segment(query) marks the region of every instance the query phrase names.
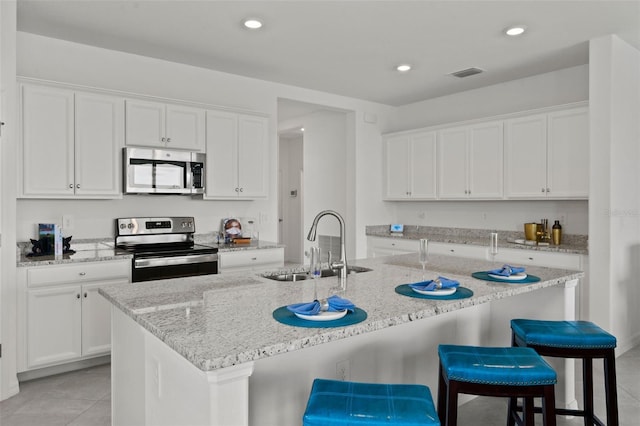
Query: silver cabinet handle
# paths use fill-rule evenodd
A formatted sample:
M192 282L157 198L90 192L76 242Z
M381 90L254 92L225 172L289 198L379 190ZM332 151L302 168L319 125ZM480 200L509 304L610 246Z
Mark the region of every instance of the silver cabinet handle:
M242 187L238 190L241 192L243 192L243 188Z
M79 275L81 276L85 276L86 274L86 272L80 272Z
M546 188L546 192L549 193L550 192L550 188Z
M69 188L72 189L73 189L73 184L69 184Z
M541 191L542 192L544 193L545 192L545 188L542 188Z
M79 189L80 189L80 184L76 184L76 188Z
M81 295L80 297L80 294L77 294L76 297L78 299L80 299Z
M171 142L171 138L169 137L170 138L166 138L166 140L168 143Z
M236 187L235 190L235 192L239 192L239 188Z
M166 138L164 137L162 137L161 140L162 142L166 142Z

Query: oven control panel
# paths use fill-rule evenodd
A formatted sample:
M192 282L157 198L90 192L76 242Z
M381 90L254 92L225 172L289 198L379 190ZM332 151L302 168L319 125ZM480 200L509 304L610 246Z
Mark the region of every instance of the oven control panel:
M127 235L162 234L187 233L195 233L195 223L193 217L157 217L155 218L122 218L116 219L116 233L118 236Z

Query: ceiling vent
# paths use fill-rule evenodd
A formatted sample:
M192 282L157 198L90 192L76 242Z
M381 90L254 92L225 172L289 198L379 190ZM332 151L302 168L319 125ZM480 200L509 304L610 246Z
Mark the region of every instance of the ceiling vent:
M484 72L483 70L478 68L473 67L466 69L450 73L450 75L460 78L464 78L467 77Z

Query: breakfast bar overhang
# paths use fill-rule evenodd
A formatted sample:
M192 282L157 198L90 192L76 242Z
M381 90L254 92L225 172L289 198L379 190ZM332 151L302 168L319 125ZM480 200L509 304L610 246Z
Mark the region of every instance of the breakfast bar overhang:
M381 258L359 260L353 264L373 270L348 276L346 290L340 294L368 314L364 321L345 327L297 327L279 323L273 317L274 310L289 304L313 300L313 279L294 282L273 281L259 275L237 274L195 277L104 287L99 292L112 303L112 419L114 425L299 425L312 381L318 377L387 383L422 383L436 391L438 366L437 346L444 343L490 346L510 346L509 320L513 318L575 319L575 290L583 272L530 266L526 272L540 278L539 282L518 284L479 280L471 276L472 272L485 271L500 266L486 261L450 256L431 255L427 270L428 278L443 276L459 281L461 287L471 290L473 296L451 300L437 300L408 297L395 292L396 286L423 280L417 253ZM573 360L549 360L558 373L557 404L576 407ZM318 296L325 297L336 289L337 277L318 279Z

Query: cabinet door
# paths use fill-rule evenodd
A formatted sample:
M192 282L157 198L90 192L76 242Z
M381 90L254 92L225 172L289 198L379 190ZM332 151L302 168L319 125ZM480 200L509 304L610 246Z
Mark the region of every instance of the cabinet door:
M102 296L98 292L99 287L106 285L127 283L127 280L113 280L111 281L104 281L99 283L83 285L82 290L82 355L86 356L109 353L110 349L111 335L111 304Z
M205 189L207 198L237 198L238 178L238 147L237 143L238 135L238 118L236 114L219 111L206 111L206 182Z
M104 196L110 198L118 197L121 193L121 149L123 145L124 129L124 102L121 98L85 93L76 93L75 104L75 191L76 195Z
M81 310L80 285L28 290L27 301L27 363L29 368L77 358L81 356Z
M388 138L384 141L385 163L385 199L389 200L406 199L410 197L409 188L409 177L410 173L408 161L409 157L409 136L403 135Z
M589 131L588 112L587 108L572 109L548 114L548 135L547 146L548 152L547 165L547 186L549 190L548 197L559 198L588 198L589 166Z
M22 195L27 196L74 195L74 150L73 111L74 97L73 92L65 90L39 86L23 85L21 100L22 126L21 130L22 138Z
M267 249L245 250L219 253L219 273L225 273L264 269L272 269L284 267L284 248L273 248Z
M178 105L167 104L166 109L166 144L167 148L186 149L197 151L204 151L205 141L205 111L201 109Z
M410 197L413 199L436 199L436 183L437 179L436 164L437 160L436 153L436 132L427 132L410 136L410 154L408 158L410 175L409 186Z
M266 197L268 193L268 162L269 158L268 141L268 123L266 118L246 115L240 115L238 121L238 196L244 198L255 198Z
M439 178L438 182L439 194L439 199L461 199L468 198L469 188L467 174L467 148L468 132L467 128L453 128L439 132L438 141L438 174Z
M470 129L469 138L468 159L469 197L476 199L491 199L502 198L503 194L503 126L502 122L494 122L475 126Z
M126 128L125 141L127 145L147 146L151 147L160 148L165 147L165 104L138 100L132 100L126 99Z
M506 130L505 148L506 152L505 158L506 182L506 196L510 198L532 198L546 197L546 115L535 115L531 116L508 120L505 122Z

